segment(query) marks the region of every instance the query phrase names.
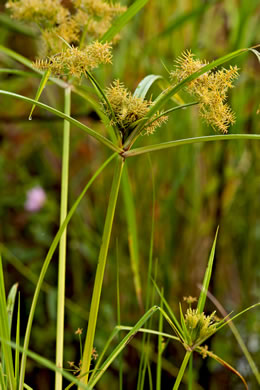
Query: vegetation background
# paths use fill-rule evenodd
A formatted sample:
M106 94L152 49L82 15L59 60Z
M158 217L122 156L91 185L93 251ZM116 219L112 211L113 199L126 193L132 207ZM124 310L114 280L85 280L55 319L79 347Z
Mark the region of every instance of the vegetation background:
M237 312L259 300L260 292L260 150L257 142L243 140L197 144L151 153L150 160L144 155L127 160L137 214L142 289L145 296L152 218L152 176L155 184L155 215L154 260L158 261L158 284L164 287L165 296L176 313L183 296L197 296L217 226L220 226L214 269L210 290L227 310ZM36 110L32 121L28 121L29 106L23 102L0 97L0 243L3 254L7 291L15 282L19 283L22 316L21 333L23 334L35 285L44 257L59 226L59 209L62 127L62 122L47 112ZM225 0L221 1L175 0L151 0L145 7L123 30L121 40L113 51L113 65L99 67L95 74L102 86L107 86L117 77L132 91L147 74L161 74L168 77L166 68L171 69L174 61L185 49L190 49L200 58L210 61L239 48L252 46L260 42L260 4L258 0ZM80 357L79 342L74 330L81 327L85 331L113 169L112 163L96 181L80 205L68 228L67 298L65 340L65 361L78 361ZM121 324L133 325L142 314L136 298L129 256L126 217L121 193L117 207L104 283L95 346L99 354L117 322L116 308L116 260L118 252L120 278ZM259 63L253 54L246 54L233 60L241 70L235 89L229 93L231 106L236 113L237 121L229 133L259 133ZM38 306L31 339L31 349L55 361L55 335L57 260L57 253L50 266ZM71 140L69 200L71 204L95 171L108 156L106 149L78 129L72 127ZM145 140L146 144L210 134L214 131L201 122L196 106L172 114L167 124ZM30 27L7 22L4 1L0 1L0 43L33 60L37 54L36 42ZM248 382L251 390L257 389L257 383L237 343L229 329L225 328L212 339L210 348L240 371ZM242 389L239 379L217 363L200 359L194 361L198 383L205 389ZM253 310L237 320L236 324L258 367L260 363L260 310ZM138 335L124 351L124 390L135 389L138 370L138 359L141 339ZM164 352L162 389L172 389L173 375L180 365L185 351L176 344L170 343ZM34 98L40 79L0 74L0 88ZM72 116L104 134L105 128L89 105L78 96L72 95ZM27 383L37 390L50 389L53 382L53 374L30 361ZM46 191L47 201L39 212L32 213L25 210L26 191L39 185ZM50 85L44 91L40 100L60 110L63 105L63 93L56 85ZM97 390L116 389L118 385L118 360L98 385ZM0 52L0 67L24 68ZM215 308L209 301L205 309L211 311ZM151 358L156 357L156 338ZM141 137L137 145L144 144ZM154 95L160 90L154 87Z

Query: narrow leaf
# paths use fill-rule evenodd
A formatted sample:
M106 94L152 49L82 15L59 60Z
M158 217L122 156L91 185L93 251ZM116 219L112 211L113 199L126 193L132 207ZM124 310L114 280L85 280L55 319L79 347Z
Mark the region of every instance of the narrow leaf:
M101 39L101 42L109 42L113 39L115 35L119 33L126 24L144 7L148 1L149 0L136 0L127 10L127 11L118 17L113 23L113 24L109 30L105 33Z
M206 301L207 293L211 277L213 265L217 237L219 228L218 227L216 232L215 237L208 262L207 268L205 273L202 287L197 307L199 313L203 313L205 304Z
M87 126L73 118L54 108L42 103L36 101L36 100L25 97L25 96L6 91L2 90L0 90L0 94L19 99L29 103L32 103L52 113L57 116L67 120L69 122L80 128L97 140L105 145L114 151L120 152L121 150L117 145L113 144L110 140L91 129Z
M150 145L129 150L123 153L122 156L126 158L135 156L151 152L158 151L170 148L187 145L192 144L208 142L219 141L245 140L260 140L260 134L230 134L226 135L217 135L197 137L177 140L165 142L158 144Z
M11 336L11 329L13 313L17 291L18 287L18 282L11 287L11 288L8 295L7 302L7 309L8 319L9 333Z
M7 380L11 389L15 389L15 382L13 365L12 352L10 346L4 342L10 340L10 335L8 321L7 304L6 302L5 289L2 262L1 253L0 255L0 333L2 348L1 347L2 357L2 365L4 362L5 372L7 376Z
M153 306L152 308L145 313L132 329L124 338L113 351L100 368L98 372L94 378L89 381L88 386L91 390L92 389L105 372L110 365L131 340L143 325L155 312L159 310L159 306Z
M160 79L164 78L163 77L159 75L155 75L151 74L151 75L146 76L138 85L133 95L134 96L144 99L145 98L148 91L156 80Z
M183 337L182 330L182 329L177 319L169 305L164 297L161 292L155 281L153 279L153 283L158 294L163 302L163 303L167 309L171 317L174 322L174 323L178 330L181 334Z
M51 70L49 69L47 70L46 70L42 76L41 82L40 83L36 94L35 101L39 101L39 99L45 86L47 83L51 73ZM32 120L32 115L34 110L36 106L34 103L33 105L29 115L29 120Z

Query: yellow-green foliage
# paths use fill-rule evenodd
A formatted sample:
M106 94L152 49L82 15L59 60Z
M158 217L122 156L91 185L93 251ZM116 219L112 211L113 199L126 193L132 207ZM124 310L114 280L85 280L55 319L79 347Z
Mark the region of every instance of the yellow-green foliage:
M189 93L197 97L199 101L200 112L205 121L212 126L215 130L219 130L223 133L227 133L229 125L235 124L235 116L230 107L226 102L228 88L233 88L232 81L238 77L238 68L230 66L229 69L222 68L221 70L207 72L189 83L186 88ZM171 77L179 82L200 69L207 63L197 59L194 59L194 55L189 51L185 51L176 61L176 65L175 70L171 72Z

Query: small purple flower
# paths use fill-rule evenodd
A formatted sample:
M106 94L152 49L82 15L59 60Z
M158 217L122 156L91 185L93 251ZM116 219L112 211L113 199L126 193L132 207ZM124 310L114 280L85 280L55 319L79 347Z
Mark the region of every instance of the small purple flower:
M37 186L35 187L34 187L28 191L27 192L27 196L25 204L25 210L32 212L35 212L40 210L43 206L46 200L46 194L42 187L38 186Z

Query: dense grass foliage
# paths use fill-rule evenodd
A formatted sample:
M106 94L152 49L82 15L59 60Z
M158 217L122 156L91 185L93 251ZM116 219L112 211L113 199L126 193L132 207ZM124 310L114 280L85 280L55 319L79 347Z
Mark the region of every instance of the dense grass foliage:
M233 139L185 145L135 156L126 160L117 202L105 270L94 344L97 355L101 353L116 325L135 325L150 307L163 304L163 296L179 319L179 301L186 312L188 304L182 301L184 296L198 296L218 225L219 230L209 291L227 311L235 314L259 301L260 291L260 163L259 140ZM21 316L20 321L21 337L23 341L34 291L45 257L59 227L63 120L53 113L35 107L32 121L28 120L31 107L28 103L0 94L0 249L3 260L5 286L7 293L15 283L19 282ZM105 92L115 79L120 79L131 95L131 103L136 102L132 95L143 78L148 75L162 75L165 79L158 78L148 91L147 99L157 97L167 86L166 81L177 57L188 48L199 58L210 62L236 50L257 45L260 40L259 20L260 9L258 0L207 0L150 0L128 23L121 31L121 39L113 48L113 64L101 65L92 72ZM116 164L116 158L108 164L88 190L68 225L64 343L64 368L71 369L68 361L78 365L84 343L97 264L113 176ZM148 346L144 347L143 335L137 334L94 388L99 389L151 389L151 379L155 387L158 364L158 335L147 335ZM236 123L227 130L229 134L260 134L259 77L260 65L254 53L246 52L225 65L239 67L239 75L228 95L228 102L236 116ZM70 208L96 171L111 154L111 150L72 124L70 132L70 149L68 202ZM31 334L30 349L50 360L55 362L58 255L57 250L50 264L40 293ZM140 136L134 144L135 148L179 139L215 135L214 130L200 119L198 106L194 105L168 114L168 120L152 134ZM111 125L109 130L102 110L89 80L84 80L71 95L71 116L112 141L115 137ZM0 88L34 99L41 79L37 74L2 50L0 45ZM5 1L0 1L0 44L34 61L38 53L35 32L31 26L11 21L4 6ZM240 378L213 360L194 354L193 361L194 389L243 389ZM246 380L250 390L256 390L259 386L245 356L231 330L227 326L207 342L209 349L236 368ZM239 317L235 324L256 365L260 367L260 311L256 308ZM166 345L160 361L162 390L172 389L184 357L184 348L171 339ZM53 389L54 373L28 359L25 382L35 390ZM60 111L64 110L63 78L58 83L48 82L41 95L40 101ZM149 320L147 327L173 334L169 325L157 311ZM147 374L137 388L140 355L146 347L150 350ZM169 109L174 103L183 104L195 101L184 89L164 108ZM41 200L38 210L30 203L31 189L36 189ZM219 318L224 316L208 298L204 311L209 316L215 309ZM123 330L118 333L108 351L112 351L125 335ZM187 388L188 370L180 389ZM76 329L84 329L80 341ZM122 1L123 5L131 6L132 1ZM138 266L130 261L130 257L138 260ZM146 276L151 275L157 287ZM18 321L14 313L13 324ZM70 383L64 380L64 388Z

